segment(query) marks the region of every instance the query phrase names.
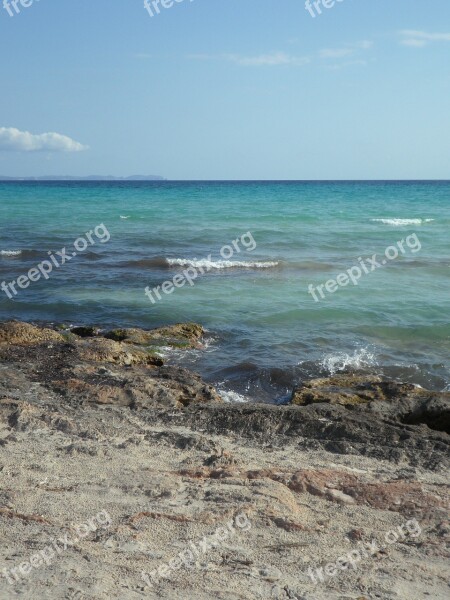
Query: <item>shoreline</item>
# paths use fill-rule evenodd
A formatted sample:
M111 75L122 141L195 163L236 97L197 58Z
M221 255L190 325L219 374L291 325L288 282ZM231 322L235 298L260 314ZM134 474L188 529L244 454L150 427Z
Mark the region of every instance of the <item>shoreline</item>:
M411 385L353 373L303 382L294 389L290 405L223 403L214 388L185 368L164 364L158 349L169 346L181 351L200 346L204 329L195 324L180 324L155 330L119 329L102 333L92 326L63 331L12 321L0 323L0 534L4 542L0 550L0 587L11 597L115 599L161 598L237 600L243 597L256 600L295 598L309 600L372 599L388 600L427 596L441 600L449 593L446 578L449 497L448 490L450 393L429 392ZM66 534L73 543L32 569L30 560ZM250 526L226 537L222 529L244 514ZM79 536L80 527L107 513L110 523ZM185 564L172 562L194 544L199 552ZM356 564L344 570L339 559L351 555ZM413 520L421 530L417 536L405 534ZM216 536L203 553L196 542Z

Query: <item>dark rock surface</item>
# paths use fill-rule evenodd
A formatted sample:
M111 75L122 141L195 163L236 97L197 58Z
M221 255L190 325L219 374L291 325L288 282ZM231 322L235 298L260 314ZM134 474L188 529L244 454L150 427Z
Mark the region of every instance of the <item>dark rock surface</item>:
M444 432L434 431L423 425L408 425L395 421L385 420L377 414L359 411L350 411L341 406L322 404L303 407L293 406L277 406L253 404L241 405L232 405L225 404L216 406L191 406L178 416L165 412L154 414L149 418L167 423L187 424L194 429L207 431L208 433L223 434L231 432L235 435L266 445L278 447L286 443L295 443L301 449L321 449L338 454L368 456L380 459L422 467L433 470L444 470L449 467L450 447L450 436Z
M431 392L417 386L394 381L390 381L371 375L340 374L329 378L314 379L303 383L293 391L291 402L295 405L305 406L324 403L343 406L353 410L379 417L380 419L397 421L401 423L419 425L424 424L434 430L450 433L450 392Z

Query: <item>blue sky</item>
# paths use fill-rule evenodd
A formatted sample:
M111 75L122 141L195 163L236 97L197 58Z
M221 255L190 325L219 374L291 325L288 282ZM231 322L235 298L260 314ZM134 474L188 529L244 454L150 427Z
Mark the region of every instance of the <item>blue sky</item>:
M329 179L450 178L450 4L448 0L342 0L313 19L302 0L183 0L151 17L140 0L36 0L11 18L0 2L1 93L0 98L0 175L158 174L171 179Z

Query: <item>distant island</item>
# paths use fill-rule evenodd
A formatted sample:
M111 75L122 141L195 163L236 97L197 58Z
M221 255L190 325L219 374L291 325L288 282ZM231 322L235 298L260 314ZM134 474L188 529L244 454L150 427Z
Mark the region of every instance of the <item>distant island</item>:
M165 178L160 176L148 175L135 175L127 177L117 177L109 175L105 176L100 175L82 176L71 176L68 175L64 176L52 176L30 177L14 177L0 176L0 181L165 181Z

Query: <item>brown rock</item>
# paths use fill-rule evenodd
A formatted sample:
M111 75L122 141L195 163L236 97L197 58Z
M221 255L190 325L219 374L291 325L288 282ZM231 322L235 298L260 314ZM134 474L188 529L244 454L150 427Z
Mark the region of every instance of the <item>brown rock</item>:
M160 357L156 356L141 348L134 347L134 346L113 341L111 339L99 338L84 340L77 340L76 346L80 360L85 361L90 361L98 363L115 363L128 366L139 364L158 364L162 366L163 362Z
M420 389L411 384L407 384L381 380L379 376L364 375L340 374L329 378L320 378L307 381L295 389L294 389L290 403L303 406L315 403L327 403L348 406L364 404L375 401L389 401L395 398L405 397L411 394L420 393Z
M21 345L28 345L37 344L45 342L63 342L64 340L62 335L50 329L38 327L30 324L16 321L9 321L4 323L0 323L0 344Z
M128 344L145 345L155 345L155 343L160 345L184 348L195 346L204 333L203 328L199 325L192 323L178 324L172 326L159 328L151 330L146 330L134 328L122 329L118 329L107 332L104 337L119 342L124 342Z

